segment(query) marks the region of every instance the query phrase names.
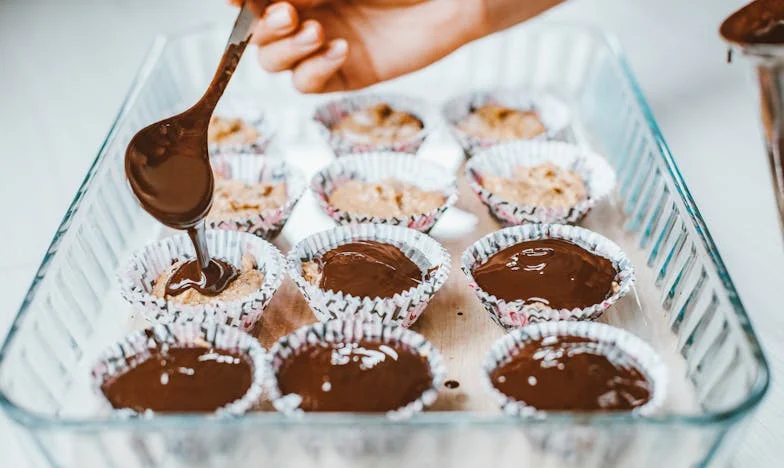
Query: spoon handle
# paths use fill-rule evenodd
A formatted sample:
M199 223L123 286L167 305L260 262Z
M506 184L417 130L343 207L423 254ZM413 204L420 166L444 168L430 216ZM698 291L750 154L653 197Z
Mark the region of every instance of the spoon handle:
M207 115L215 108L231 78L249 41L251 34L255 16L250 6L250 1L246 0L243 5L238 15L231 33L225 50L217 69L214 77L206 93L198 105L205 106L209 111Z
M236 20L228 42L227 48L228 50L228 45L239 44L250 37L255 16L250 6L250 1L246 0L243 5L238 15Z

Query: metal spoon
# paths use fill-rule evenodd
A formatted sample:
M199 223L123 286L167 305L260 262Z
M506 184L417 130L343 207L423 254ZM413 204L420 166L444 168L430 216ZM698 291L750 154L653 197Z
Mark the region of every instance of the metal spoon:
M207 135L210 118L233 74L250 38L254 16L247 1L240 10L223 55L213 79L203 97L192 107L180 114L150 125L139 131L131 140L126 151L125 163L126 173L133 192L144 209L163 224L176 229L187 229L193 242L201 270L205 270L211 261L205 240L203 219L211 208L213 196L214 180L209 160Z

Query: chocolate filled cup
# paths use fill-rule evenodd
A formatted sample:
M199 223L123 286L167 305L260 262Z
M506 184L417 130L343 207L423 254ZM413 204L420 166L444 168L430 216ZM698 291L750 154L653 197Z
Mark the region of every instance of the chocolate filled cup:
M207 228L247 232L268 240L274 239L282 230L299 200L304 192L306 183L302 172L282 160L262 157L249 153L222 153L211 158L211 165L216 176L215 185L215 193L212 207L206 218Z
M449 126L451 132L469 158L475 155L480 150L489 148L503 142L531 139L546 140L562 139L571 122L571 115L568 105L559 98L546 93L520 89L500 89L489 91L478 91L455 97L446 102L442 109L442 113ZM520 112L532 114L541 126L541 132L534 132L527 138L522 135L518 138L512 135L500 136L501 135L489 136L467 131L463 124L468 116L487 105L501 107L500 113Z
M408 228L375 224L357 224L344 226L317 233L302 240L290 250L287 261L289 274L319 320L348 319L374 320L408 327L418 319L430 300L446 281L450 267L450 256L441 245L425 234Z
M277 341L271 349L270 358L271 369L264 386L277 410L291 416L313 411L337 412L383 413L394 419L407 418L435 401L446 374L442 356L423 336L401 327L372 322L334 320L303 327Z
M587 149L567 143L551 141L517 141L502 144L480 151L466 164L465 173L472 189L487 207L490 214L504 226L509 226L527 223L554 223L565 224L578 222L596 205L610 196L615 188L615 173L605 158Z
M389 152L351 154L340 158L314 175L310 187L324 211L340 224L356 224L365 223L386 224L411 228L424 232L429 232L441 216L457 199L456 178L439 165L409 154Z
M561 321L533 324L512 331L494 343L483 364L483 382L505 413L524 416L534 416L549 412L631 412L637 414L650 414L662 405L666 394L667 378L666 367L656 352L644 341L624 330L601 323Z
M551 224L529 224L507 228L488 234L466 249L461 258L461 268L468 278L470 287L497 324L508 329L524 326L531 322L569 320L594 320L632 289L635 277L631 262L616 244L601 235L580 227Z
M410 97L394 94L361 94L346 97L328 102L318 107L313 118L322 134L336 155L340 156L351 153L392 151L415 154L433 128L433 117L425 103ZM360 128L350 131L340 131L340 125L353 115L357 115ZM404 132L395 132L394 125L405 119L405 125L417 127L410 131ZM374 138L374 129L386 128L393 135ZM396 123L391 122L388 116L393 116ZM359 116L357 112L373 114Z
M281 284L285 275L283 255L274 246L260 238L247 233L219 230L211 230L206 233L208 248L214 258L230 263L240 271L239 277L216 297L202 297L191 291L186 291L178 296L172 297L161 286L180 261L194 259L192 243L186 235L176 235L157 241L134 253L118 272L121 295L135 310L141 312L148 321L155 323L172 323L178 321L212 321L248 330L252 329L261 317L265 308Z
M218 416L238 415L247 412L259 401L268 369L265 352L256 339L237 329L213 323L182 322L168 325L159 325L130 334L104 351L92 369L93 383L97 392L116 413L123 416L150 416L160 413L211 413Z

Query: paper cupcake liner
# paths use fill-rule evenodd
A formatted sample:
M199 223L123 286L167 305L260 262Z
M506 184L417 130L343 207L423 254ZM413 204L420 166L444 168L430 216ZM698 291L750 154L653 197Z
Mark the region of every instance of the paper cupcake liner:
M529 222L540 223L556 223L565 224L578 222L594 206L613 192L615 185L615 173L605 158L585 148L562 142L532 141L517 141L498 145L479 152L465 166L466 175L472 189L487 207L490 214L505 226L517 225ZM483 176L487 174L503 177L511 177L514 169L520 166L535 166L547 162L575 172L585 181L588 197L570 208L554 208L512 203L489 191L483 185Z
M522 327L533 322L571 320L592 320L597 318L606 310L629 292L634 284L635 278L633 265L618 245L601 235L586 229L574 226L551 224L529 224L506 228L489 234L480 239L464 251L461 260L461 267L469 281L469 287L473 290L489 313L492 320L505 329ZM488 293L480 288L473 276L474 269L486 262L491 256L507 247L526 241L551 238L560 239L572 242L592 253L610 259L617 272L615 281L618 285L617 291L601 302L584 308L566 309L557 310L541 305L526 305L523 300L508 302Z
M555 322L531 324L525 327L514 330L499 339L493 344L482 365L483 372L482 377L483 383L505 414L520 416L544 417L549 412L536 409L506 395L493 386L490 375L493 370L510 359L516 351L527 342L550 336L569 336L586 338L597 341L601 344L600 350L609 352L617 350L631 357L637 366L645 375L651 385L651 393L650 400L640 407L634 408L630 412L641 415L650 415L662 406L665 399L668 379L666 366L660 357L649 344L636 336L622 329L596 322L582 322L561 321Z
M348 155L337 160L314 175L310 187L323 210L339 224L353 224L368 223L385 224L406 227L428 233L444 212L456 202L457 198L456 178L443 167L409 154L389 152ZM347 212L330 204L329 198L333 190L349 180L358 180L366 182L375 182L388 179L394 179L417 187L424 190L443 192L445 199L441 206L423 214L404 217L381 217L358 213Z
M425 234L408 228L377 224L358 224L339 227L314 234L302 240L292 248L288 255L288 268L289 274L319 320L323 322L336 319L349 319L372 320L409 327L419 318L430 300L443 285L448 277L451 263L450 256L440 244ZM326 291L305 280L302 273L302 264L341 245L349 243L356 240L373 240L395 245L423 271L432 270L428 279L415 287L386 298L357 297L338 291Z
M557 97L545 93L510 89L501 89L493 91L480 91L458 96L450 100L443 106L442 113L449 126L451 132L463 149L467 157L471 157L479 150L493 146L502 141L497 139L477 137L464 132L457 127L458 123L474 109L487 104L495 104L525 111L534 110L546 129L545 133L534 138L550 140L563 138L566 131L571 123L571 114L568 105Z
M185 305L152 295L153 284L160 274L176 260L194 258L192 243L186 235L176 235L158 241L133 254L129 260L118 272L121 295L136 310L140 311L148 321L155 323L172 323L178 321L214 321L246 330L251 330L261 317L265 308L282 282L285 274L283 256L274 246L255 236L246 233L218 230L213 230L206 233L207 244L211 256L227 261L236 267L240 266L242 255L248 252L256 259L258 269L264 273L264 280L260 289L239 300L217 302L207 305Z
M259 132L259 137L255 142L248 144L227 144L213 143L209 144L209 152L212 156L225 153L232 153L245 152L253 154L263 154L268 148L276 133L275 127L266 114L261 110L238 100L229 100L220 102L213 115L217 117L230 118L239 118L254 127Z
M326 103L316 109L314 120L318 125L320 131L336 155L340 156L351 153L392 151L415 154L435 125L434 118L425 103L409 97L395 94L361 94L349 96ZM376 144L357 142L340 136L331 131L332 126L351 112L386 101L394 109L414 114L423 124L423 129L410 138L389 144Z
M282 230L305 190L306 183L303 173L282 160L267 158L261 158L254 154L248 153L224 153L211 158L211 163L214 171L224 177L243 181L248 184L263 183L286 183L287 199L285 204L277 208L269 209L250 216L229 216L218 219L207 218L206 223L208 228L234 231L247 232L267 240L274 239Z
M209 346L221 350L240 354L249 360L252 368L252 379L250 388L241 398L216 410L214 416L225 416L240 415L250 410L258 402L263 390L263 384L269 372L267 358L264 350L256 339L238 329L215 323L180 322L173 324L159 324L148 329L133 332L108 348L101 354L91 371L93 387L104 403L122 418L134 416L151 417L156 413L150 410L140 413L128 408L114 410L101 389L102 384L108 380L122 375L133 367L127 360L135 356L151 356L150 351L163 344L188 348ZM152 333L153 338L146 336L148 331Z
M297 354L305 346L316 343L350 343L366 340L390 344L400 344L427 359L432 379L432 386L415 400L400 408L387 412L387 416L396 420L409 418L434 403L446 377L446 368L441 355L437 349L420 334L399 326L384 324L376 321L366 322L354 320L334 320L324 323L318 323L302 327L290 334L281 338L272 346L269 356L270 370L266 375L264 386L275 409L289 416L302 416L305 412L300 408L301 398L298 394L282 395L277 380L277 374L283 363L292 356Z
M505 362L526 342L548 336L573 336L589 338L600 342L607 351L619 351L630 356L651 384L651 399L645 404L630 411L634 414L644 416L651 415L661 408L666 397L668 378L666 366L657 353L643 340L624 330L604 324L593 322L562 322L532 324L513 331L499 339L492 345L482 366L482 385L491 393L503 412L514 417L545 419L550 412L540 411L506 395L493 386L490 375L494 369ZM591 465L601 458L608 465L612 465L624 451L634 436L634 428L628 426L622 432L584 425L570 425L554 428L543 426L541 431L532 430L527 433L532 442L542 450L560 456L581 467L583 461L592 460Z

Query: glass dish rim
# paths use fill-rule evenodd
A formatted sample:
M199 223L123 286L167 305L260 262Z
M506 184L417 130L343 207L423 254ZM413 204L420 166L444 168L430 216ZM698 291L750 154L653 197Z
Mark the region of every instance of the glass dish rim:
M382 415L331 413L308 415L302 418L292 419L275 412L254 412L238 418L216 419L198 415L163 415L148 419L115 418L110 415L90 418L64 418L45 416L17 405L0 387L0 407L16 423L33 430L64 429L84 431L109 430L156 430L210 425L235 427L252 425L273 426L306 426L368 425L434 427L468 425L472 427L518 425L582 425L599 426L637 424L656 426L677 425L700 427L726 423L731 424L750 414L765 396L770 384L770 368L757 336L718 250L673 158L618 40L615 36L597 27L565 22L549 21L527 26L532 29L568 28L590 35L608 48L629 84L678 192L704 246L708 252L723 284L757 368L757 376L747 397L734 406L720 411L695 414L664 414L642 418L629 413L607 414L583 414L571 412L554 412L541 419L525 419L503 415L466 412L425 412L407 421L392 421ZM108 146L114 139L122 122L166 48L169 44L195 34L205 34L218 29L217 25L205 25L170 35L160 35L154 41L135 76L105 139L58 227L12 323L0 350L0 373L4 367L4 361L50 263L58 251L59 245L106 155Z

